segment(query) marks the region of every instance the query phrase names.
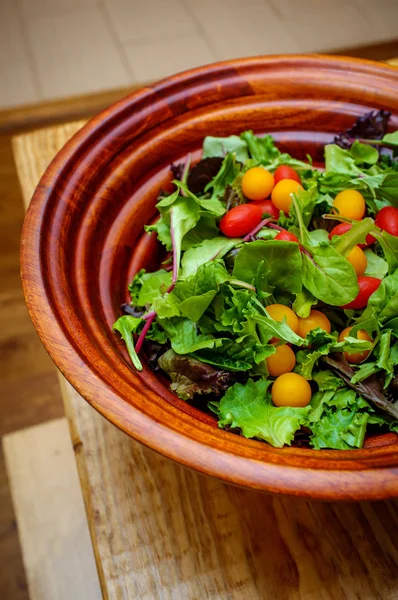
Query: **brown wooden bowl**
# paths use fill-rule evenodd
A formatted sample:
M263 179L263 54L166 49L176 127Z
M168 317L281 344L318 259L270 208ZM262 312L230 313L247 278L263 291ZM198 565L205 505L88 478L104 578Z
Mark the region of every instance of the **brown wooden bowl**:
M30 314L43 343L59 369L85 399L115 425L144 444L182 464L231 483L256 489L324 499L380 499L398 495L398 437L392 433L372 438L364 449L352 451L319 451L295 448L276 449L262 442L248 440L218 428L215 419L177 398L168 388L166 380L156 376L145 364L142 373L133 372L122 341L112 331L112 324L120 314L120 304L126 300L126 284L140 267L156 268L160 257L158 243L142 230L154 216L157 193L170 182L170 163L181 161L189 152L198 158L203 139L208 134L223 136L249 129L275 135L281 147L301 160L309 152L318 162L323 160L323 145L352 123L356 117L376 107L392 110L391 126L398 129L398 70L373 62L323 56L271 56L224 62L182 73L134 93L91 120L58 154L40 181L26 216L22 240L22 280Z

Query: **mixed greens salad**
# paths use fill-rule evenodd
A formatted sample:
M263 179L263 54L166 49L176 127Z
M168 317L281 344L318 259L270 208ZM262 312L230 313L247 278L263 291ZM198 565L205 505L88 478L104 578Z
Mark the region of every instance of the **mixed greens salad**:
M174 192L161 194L157 204L159 219L145 229L157 236L165 249L165 259L157 272L138 272L129 286L131 303L123 306L123 314L113 326L121 334L135 368L142 370L140 355L143 350L150 368L164 372L171 380L171 389L184 400L215 413L220 427L276 446L308 444L313 448L353 449L362 447L367 431L398 431L398 160L398 131L386 135L389 113L378 110L358 119L352 128L336 137L334 143L325 146L325 169L315 168L309 155L304 163L279 150L270 134L260 138L249 131L223 138L205 137L201 161L191 168L189 157L183 165L172 165Z

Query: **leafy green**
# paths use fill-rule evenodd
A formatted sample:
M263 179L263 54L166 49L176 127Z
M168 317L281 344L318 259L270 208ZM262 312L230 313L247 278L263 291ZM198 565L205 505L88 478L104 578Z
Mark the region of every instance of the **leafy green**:
M368 165L373 165L377 163L379 158L378 150L370 145L362 143L357 140L355 140L351 147L349 152L354 159L357 165L358 164L364 163Z
M265 339L268 338L267 342L274 337L287 343L291 343L301 347L306 342L290 328L285 319L281 322L278 322L267 316L256 315L251 315L252 320L261 325L261 329Z
M156 299L154 303L154 307L159 318L166 318L184 316L192 321L197 322L211 303L216 294L220 284L227 280L229 276L222 261L218 260L214 260L200 266L195 274L185 279L178 281L171 293L165 295Z
M302 283L314 297L333 306L340 306L350 303L357 295L359 290L355 271L352 265L331 246L323 246L313 247L307 250L310 256L306 252L302 256Z
M391 235L385 231L380 232L382 233L375 233L374 235L381 246L388 264L390 273L398 269L398 237Z
M178 354L190 354L205 348L212 348L221 346L223 342L223 338L216 338L212 335L198 333L197 327L195 323L186 318L175 317L168 319L160 319L159 322L161 326L166 332L171 342L172 349Z
M142 371L142 365L140 360L135 350L132 334L136 332L139 326L142 322L142 319L133 317L133 316L126 315L120 317L114 324L112 328L120 333L126 345L129 355L134 366L137 370Z
M392 133L385 134L381 141L383 143L387 144L391 146L398 147L398 131L396 131Z
M373 220L369 218L366 218L353 224L350 230L343 234L338 236L333 236L332 245L342 256L346 257L355 246L360 243L365 243L366 237L369 233L377 231Z
M255 136L252 131L245 131L240 136L242 141L246 142L250 155L253 159L263 164L267 164L277 157L280 153L276 146L272 136L268 135L261 137Z
M237 383L228 389L226 393L221 399L219 403L212 403L212 409L217 411L219 419L219 427L224 428L228 426L234 428L239 428L245 438L257 438L266 441L275 447L281 448L286 444L290 445L296 432L305 421L310 408L275 407L267 390L271 382L261 378L256 382L250 379L244 384Z
M236 163L235 154L227 154L218 173L205 187L205 193L212 189L212 192L210 200L214 200L224 196L226 186L232 184L240 171L239 167Z
M331 390L335 391L339 389L345 385L341 378L336 376L329 370L323 370L313 374L313 379L317 384L320 391L327 391Z
M368 306L370 306L374 309L380 323L384 324L398 315L398 268L394 273L384 278L377 290L371 295L368 302Z
M369 414L369 405L352 390L344 388L336 390L319 391L312 397L310 405L311 409L308 418L311 425L312 435L310 439L311 444L315 449L327 448L340 449L361 448L364 441Z
M172 381L170 387L178 396L184 400L192 400L195 395L207 395L209 394L217 396L223 391L227 389L230 382L230 375L224 371L212 367L191 356L178 355L171 348L158 359L158 363L161 369L169 375Z
M233 271L234 277L252 284L258 274L259 265L262 264L261 270L263 278L269 286L273 287L279 291L284 291L297 294L302 291L301 274L301 269L302 259L298 244L276 240L259 240L254 242L244 244L236 258Z
M293 311L297 314L298 317L303 318L307 318L311 311L312 306L318 302L316 298L307 290L304 287L303 290L297 294L296 293L296 298L292 306Z
M370 248L366 248L364 251L367 261L367 266L364 274L365 276L374 277L380 279L384 278L388 271L388 263L384 259L373 252Z
M133 305L139 307L143 307L148 304L153 304L155 300L163 295L170 286L172 279L172 274L163 269L147 274L143 268L134 278L132 282L128 287L132 300Z
M213 157L223 157L230 153L234 153L238 161L245 162L249 157L247 145L243 139L233 134L232 136L221 138L210 136L205 137L203 145L203 149L202 158Z
M170 251L172 248L172 243L169 224L168 226L165 221L161 216L153 225L146 225L144 230L148 233L152 233L152 232L156 234L159 241L165 246L166 250Z
M221 258L233 248L241 241L239 238L229 238L216 236L210 239L206 239L202 242L189 248L183 255L181 263L182 270L181 277L187 277L195 274L200 266L215 258Z

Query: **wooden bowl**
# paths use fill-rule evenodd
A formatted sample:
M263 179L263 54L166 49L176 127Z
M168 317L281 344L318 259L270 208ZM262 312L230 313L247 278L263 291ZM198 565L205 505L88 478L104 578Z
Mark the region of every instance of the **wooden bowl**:
M197 158L205 135L223 136L249 129L275 135L281 147L302 160L309 152L315 160L322 161L324 144L331 141L334 134L351 125L356 117L372 109L382 108L392 110L391 126L398 129L398 92L397 69L368 61L322 56L271 56L224 62L182 73L134 93L91 120L58 154L39 183L26 217L22 240L22 279L29 311L43 343L59 369L85 399L115 425L144 444L186 466L228 482L256 489L324 499L380 499L398 495L398 438L394 433L372 438L363 450L335 451L292 448L280 449L218 429L215 419L180 400L168 389L167 380L157 377L145 364L142 373L133 372L122 341L112 331L112 324L120 314L120 304L126 300L126 284L140 267L156 268L160 257L158 242L142 230L154 216L157 193L170 182L170 163L180 161L190 152Z

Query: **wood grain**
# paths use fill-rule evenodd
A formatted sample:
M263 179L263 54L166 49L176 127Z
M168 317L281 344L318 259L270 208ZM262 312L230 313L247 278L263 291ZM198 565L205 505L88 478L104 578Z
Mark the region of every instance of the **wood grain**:
M100 600L101 596L80 488L66 419L62 418L6 435L2 439L21 541L31 600Z
M187 153L199 151L205 134L226 135L250 128L274 133L281 148L302 159L309 152L317 162L323 159L324 144L352 123L356 117L378 106L391 110L390 128L398 127L397 72L394 68L366 61L317 56L282 56L247 59L215 64L180 74L148 87L124 99L89 122L57 156L39 184L25 221L22 239L22 277L28 307L43 343L64 375L91 404L125 432L163 454L201 472L250 488L327 499L380 499L398 495L398 435L379 436L372 446L355 451L315 451L308 448L280 449L219 430L215 418L177 398L145 363L142 373L132 371L125 348L112 329L124 298L131 267L153 267L155 241L144 233L144 226L154 215L158 192L171 182L170 164L181 160Z
M231 487L182 468L130 439L101 416L60 376L62 391L70 426L104 599L114 600L191 600L261 598L273 597L281 600L396 600L398 596L398 503L394 501L353 503L317 503L301 499L266 495ZM75 123L18 137L14 145L25 202L29 201L44 164L52 158L51 150L56 152L83 123Z

